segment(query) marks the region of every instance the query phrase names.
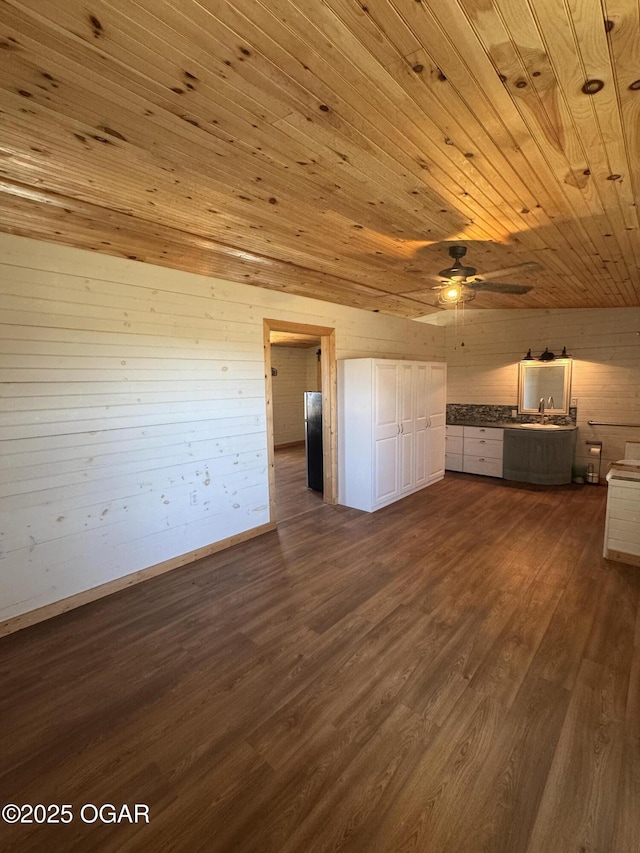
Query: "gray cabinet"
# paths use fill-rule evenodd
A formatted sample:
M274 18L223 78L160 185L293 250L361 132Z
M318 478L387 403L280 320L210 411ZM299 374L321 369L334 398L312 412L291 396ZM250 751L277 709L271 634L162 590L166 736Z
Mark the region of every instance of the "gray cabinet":
M505 428L504 451L504 479L543 485L557 485L571 483L576 440L576 429L568 428L553 430L529 430L522 428Z

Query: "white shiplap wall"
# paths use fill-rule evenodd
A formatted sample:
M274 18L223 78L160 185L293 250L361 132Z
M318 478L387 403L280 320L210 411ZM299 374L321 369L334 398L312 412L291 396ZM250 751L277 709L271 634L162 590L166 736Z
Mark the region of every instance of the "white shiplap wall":
M623 457L625 439L640 438L640 428L589 426L588 420L640 424L640 308L618 308L614 309L589 309L490 311L466 311L464 325L454 326L452 312L441 313L434 322L445 327L448 370L448 402L509 405L516 408L518 387L518 363L530 347L535 356L547 348L558 354L564 345L573 359L572 395L578 402L578 430L576 464L586 466L591 459L587 456L585 441L590 440L603 441L602 475L606 473L610 462Z
M276 447L282 445L304 440L304 422L303 397L304 391L317 391L317 361L316 356L317 346L312 348L272 346L271 351L272 366L277 369L279 375L272 377L274 443Z
M0 622L257 527L269 521L263 344L263 317L335 327L337 357L372 356L444 360L443 329L280 293L3 234L0 246Z

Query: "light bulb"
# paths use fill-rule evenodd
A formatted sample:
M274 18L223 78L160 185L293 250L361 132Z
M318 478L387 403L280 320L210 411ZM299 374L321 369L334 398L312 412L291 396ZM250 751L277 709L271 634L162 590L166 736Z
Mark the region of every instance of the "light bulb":
M462 291L460 285L453 284L446 287L446 288L442 293L443 299L447 302L454 303L460 300L462 295Z

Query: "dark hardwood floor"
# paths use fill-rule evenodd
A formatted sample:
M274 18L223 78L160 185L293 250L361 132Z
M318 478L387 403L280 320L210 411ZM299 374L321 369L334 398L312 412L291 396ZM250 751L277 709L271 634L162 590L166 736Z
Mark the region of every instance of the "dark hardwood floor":
M297 446L280 448L275 450L276 508L276 522L280 523L310 511L316 510L323 501L322 493L307 488L305 446L302 444Z
M72 804L75 818L69 825L0 825L2 851L212 851L216 853L407 853L636 853L640 848L640 572L601 558L606 488L590 486L537 488L460 474L372 515L315 501L314 507L281 523L278 530L0 641L1 800L13 803ZM79 811L84 803L148 804L150 824L84 824Z

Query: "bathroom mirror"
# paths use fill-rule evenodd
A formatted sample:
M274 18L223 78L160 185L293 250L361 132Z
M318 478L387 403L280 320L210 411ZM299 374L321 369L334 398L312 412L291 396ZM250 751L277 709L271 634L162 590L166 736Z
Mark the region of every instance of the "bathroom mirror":
M560 415L569 413L571 385L571 359L556 359L549 362L526 360L519 363L519 385L518 412L522 414L535 414L540 412L541 400L544 400L544 413L549 414Z

